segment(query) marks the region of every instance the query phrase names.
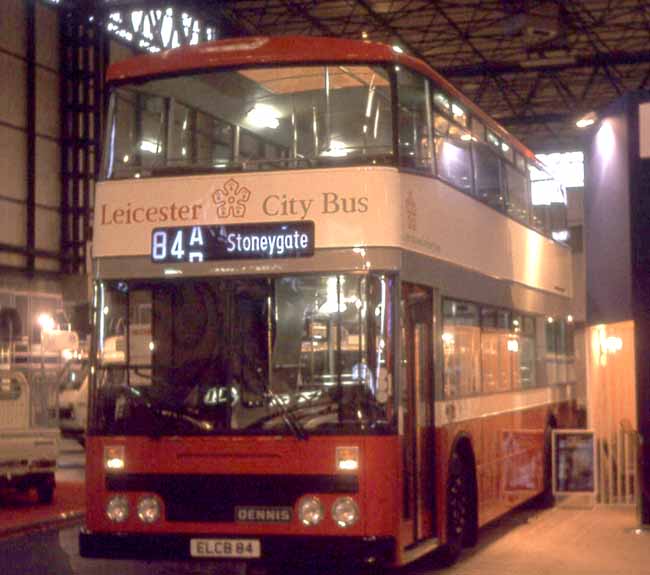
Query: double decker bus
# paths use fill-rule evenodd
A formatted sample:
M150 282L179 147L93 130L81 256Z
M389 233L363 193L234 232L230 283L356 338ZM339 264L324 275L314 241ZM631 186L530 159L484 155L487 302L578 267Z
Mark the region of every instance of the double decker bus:
M424 63L381 44L327 38L255 37L218 41L116 62L107 71L111 91L102 180L96 187L94 232L94 324L87 451L87 516L80 538L81 556L259 560L274 564L321 557L345 563L404 565L440 547L450 559L476 540L479 527L523 502L549 492L549 431L570 418L573 393L570 249L560 241L565 227L565 196L533 154Z

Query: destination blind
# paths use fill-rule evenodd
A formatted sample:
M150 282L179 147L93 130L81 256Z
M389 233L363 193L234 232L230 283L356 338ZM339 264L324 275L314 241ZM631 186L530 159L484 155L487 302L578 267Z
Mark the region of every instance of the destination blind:
M262 259L308 257L313 255L315 240L314 221L226 225L210 225L156 228L152 231L151 250L151 261L162 263L181 262L189 263L220 260L241 259Z

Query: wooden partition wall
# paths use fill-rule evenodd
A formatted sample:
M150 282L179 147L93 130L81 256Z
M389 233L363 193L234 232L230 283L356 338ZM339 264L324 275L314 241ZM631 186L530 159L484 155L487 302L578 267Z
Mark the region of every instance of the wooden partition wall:
M634 321L597 325L588 328L588 350L587 371L589 410L589 426L594 430L597 443L597 465L598 487L597 502L602 503L635 503L638 490L637 456L638 450L638 440L636 408L636 381L634 351Z

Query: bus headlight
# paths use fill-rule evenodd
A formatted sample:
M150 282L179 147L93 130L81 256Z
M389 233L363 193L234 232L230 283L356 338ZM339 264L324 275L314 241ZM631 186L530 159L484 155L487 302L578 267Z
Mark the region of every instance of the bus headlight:
M129 512L129 506L127 498L121 495L111 497L106 507L106 516L112 521L116 523L122 523L128 518Z
M313 526L319 524L323 518L323 508L321 503L315 496L306 496L301 499L298 504L298 515L301 522L307 526Z
M157 498L153 496L145 496L139 500L137 508L137 514L140 520L145 523L155 523L160 517L161 511L160 504Z
M354 524L359 518L359 510L353 499L349 497L343 497L345 498L340 498L335 501L332 507L332 517L339 527L345 528Z

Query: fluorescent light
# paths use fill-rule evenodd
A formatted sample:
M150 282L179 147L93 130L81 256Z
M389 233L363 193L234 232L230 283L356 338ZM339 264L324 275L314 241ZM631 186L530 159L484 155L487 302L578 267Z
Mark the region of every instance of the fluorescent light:
M154 153L154 154L158 153L159 143L154 140L142 140L140 143L140 150L146 152Z
M335 140L331 140L330 143L329 148L321 153L322 156L329 157L344 157L348 155L348 151L346 146L343 142Z
M279 119L278 112L270 106L262 104L257 104L248 113L246 117L247 121L255 127L260 128L264 128L277 129L279 125Z
M597 118L596 114L594 112L590 112L582 117L576 121L576 126L580 128L585 128L590 126L594 124Z

